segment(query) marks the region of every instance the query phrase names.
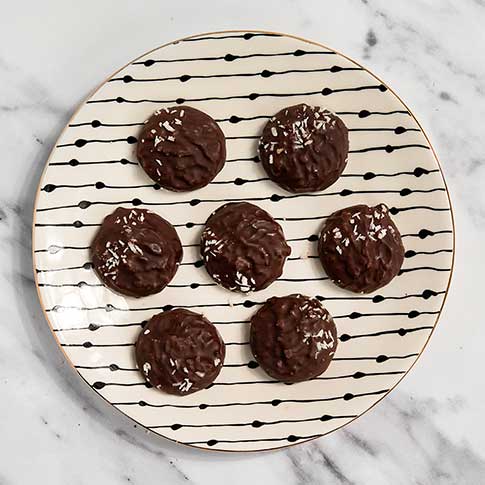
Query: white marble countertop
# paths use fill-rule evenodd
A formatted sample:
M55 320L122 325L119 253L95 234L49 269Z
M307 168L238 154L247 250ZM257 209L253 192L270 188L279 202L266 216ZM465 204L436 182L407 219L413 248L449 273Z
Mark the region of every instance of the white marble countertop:
M481 254L485 231L485 159L483 153L483 121L485 117L484 0L411 0L403 3L380 0L301 1L289 0L196 2L187 0L168 6L168 2L115 0L73 2L33 0L3 4L0 52L0 142L5 172L0 180L0 242L3 253L0 275L2 314L2 337L0 341L0 425L0 485L40 483L59 484L217 484L221 483L310 484L479 484L485 481L485 435L481 421L485 403L483 379L483 341L485 337L481 276L485 271L485 260ZM146 50L188 34L233 28L256 28L292 33L325 43L363 63L395 89L422 122L438 152L454 204L457 234L457 254L451 290L440 322L424 355L406 378L389 397L357 421L325 438L282 451L259 454L206 453L177 446L157 437L147 435L95 395L71 369L56 346L38 304L31 268L31 224L34 193L46 159L60 131L80 101L112 72Z

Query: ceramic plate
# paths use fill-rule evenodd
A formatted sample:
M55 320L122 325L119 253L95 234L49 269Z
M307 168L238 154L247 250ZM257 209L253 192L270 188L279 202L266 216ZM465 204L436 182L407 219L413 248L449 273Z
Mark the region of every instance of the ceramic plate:
M422 129L402 101L374 75L346 57L322 45L286 35L235 31L204 34L167 44L130 63L101 86L78 110L60 137L42 176L35 208L34 263L40 299L48 321L66 356L86 382L114 407L153 432L181 443L207 449L240 451L274 449L322 436L352 421L379 401L401 380L423 350L435 326L447 292L453 264L453 225L449 198L437 159ZM257 140L266 121L283 107L303 102L322 106L336 112L349 127L350 151L348 164L342 177L324 192L296 195L287 193L269 180L257 158ZM184 259L172 283L160 294L136 300L116 295L102 285L90 266L89 246L104 217L119 206L149 208L175 225L184 247ZM251 200L278 219L293 250L281 277L267 289L246 295L233 293L215 285L200 263L198 242L205 220L223 202ZM268 297L299 293L318 297L334 316L340 340L335 357L327 372L313 381L290 385L277 383L254 365L248 342L249 318ZM180 398L146 387L134 360L134 344L143 322L158 312L174 307L190 308L213 320L227 345L225 366L212 388ZM407 255L400 275L373 295L356 295L340 289L328 281L317 258L316 238L326 217L337 209L361 203L374 204L387 203L403 238ZM179 104L197 107L217 119L227 138L227 163L211 185L194 192L177 193L157 189L137 164L134 152L140 128L155 109Z

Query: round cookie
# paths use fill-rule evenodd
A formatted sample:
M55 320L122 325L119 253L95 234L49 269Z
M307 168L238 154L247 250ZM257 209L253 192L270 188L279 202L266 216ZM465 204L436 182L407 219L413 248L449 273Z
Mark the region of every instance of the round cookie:
M220 207L209 217L201 237L201 255L208 272L215 281L230 290L235 290L243 292L256 291L266 288L282 274L284 263L291 250L286 241L281 226L267 212L255 205L245 202L226 204Z
M139 368L148 383L159 389L171 394L182 395L190 394L208 387L217 377L223 365L225 354L225 345L215 326L202 315L183 309L176 309L153 316L138 337L135 348L136 360Z
M250 338L250 343L252 351L256 360L269 376L284 382L298 382L311 379L321 374L328 368L337 347L337 334L335 325L331 316L318 300L297 294L283 297L274 297L267 300L251 319Z
M370 293L388 284L400 271L404 258L404 249L399 231L391 219L388 209L383 203L373 208L366 205L357 205L340 210L334 213L328 218L320 236L318 250L321 262L327 274L334 283L348 290L359 293Z
M264 129L259 144L259 152L262 163L270 179L288 191L298 193L319 191L328 187L338 179L346 166L349 146L347 128L341 119L329 111L317 106L311 106L304 104L299 104L282 110L269 120Z
M144 209L128 209L120 207L105 218L91 245L91 255L93 266L99 277L106 286L119 293L130 296L139 297L160 292L168 284L175 274L183 254L181 243L173 226L168 222L156 214Z
M224 166L226 156L225 137L222 131L217 124L209 115L196 109L186 106L159 109L147 120L140 134L137 147L137 156L140 164L147 174L162 187L174 191L191 191L205 186L211 182Z

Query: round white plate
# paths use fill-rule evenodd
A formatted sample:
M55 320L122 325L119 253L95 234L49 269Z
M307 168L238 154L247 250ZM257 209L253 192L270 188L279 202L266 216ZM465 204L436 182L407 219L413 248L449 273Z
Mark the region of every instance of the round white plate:
M62 134L42 176L35 208L34 263L40 299L48 320L67 358L91 387L116 408L150 430L177 442L208 449L241 451L277 448L327 434L358 417L386 395L413 365L431 335L445 299L453 264L453 224L449 198L438 162L424 133L403 102L375 76L344 56L318 44L287 35L234 31L205 34L170 43L135 60L102 85L80 108ZM115 295L101 284L89 264L89 245L103 218L118 206L131 207L135 204L156 212L175 225L184 246L184 260L170 286L158 295L137 299ZM269 180L257 160L257 140L267 119L284 107L302 102L324 106L340 115L350 130L350 157L343 176L324 192L296 195L285 192ZM336 320L340 342L334 360L326 373L313 381L290 385L275 382L259 369L247 365L253 360L248 343L248 319L268 297L295 293L319 296ZM264 291L243 295L217 287L199 264L198 240L203 226L209 214L226 201L249 200L264 208L281 223L292 250L281 278ZM171 306L199 311L216 324L227 345L227 357L222 371L212 388L188 396L176 397L146 387L134 361L133 346L144 320ZM316 238L327 215L343 207L360 203L375 204L386 202L401 233L407 253L401 275L373 295L355 295L340 289L328 281L316 256ZM141 126L155 109L183 103L203 110L218 121L227 138L227 163L211 185L191 193L174 193L157 189L137 164L134 149Z

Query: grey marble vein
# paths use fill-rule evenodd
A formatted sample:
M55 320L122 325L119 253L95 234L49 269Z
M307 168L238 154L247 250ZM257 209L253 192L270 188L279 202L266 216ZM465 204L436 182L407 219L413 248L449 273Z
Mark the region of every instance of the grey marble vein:
M397 392L387 403L352 426L322 440L308 444L298 448L289 449L286 453L292 464L296 483L381 484L406 484L411 483L434 484L462 483L467 484L479 483L485 469L485 460L466 445L458 444L447 438L433 422L433 416L447 407L452 413L461 412L463 404L460 399L451 400L445 405L435 400L417 400ZM379 472L380 468L387 470L385 477ZM393 444L389 447L388 438L393 438ZM348 466L350 455L352 466Z

